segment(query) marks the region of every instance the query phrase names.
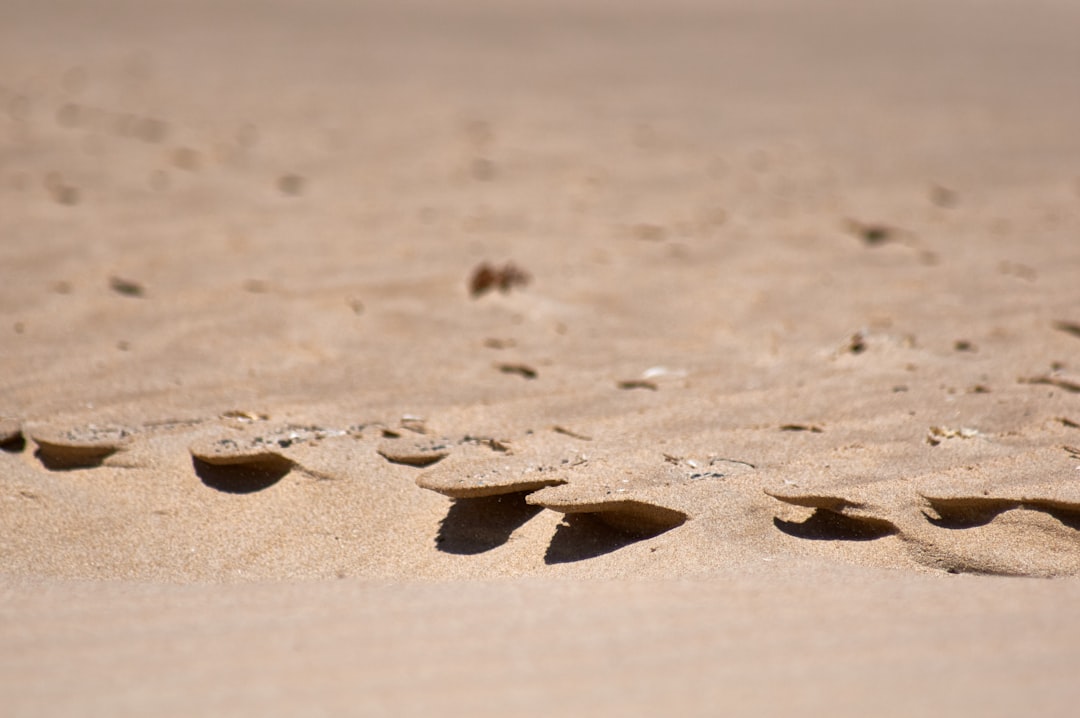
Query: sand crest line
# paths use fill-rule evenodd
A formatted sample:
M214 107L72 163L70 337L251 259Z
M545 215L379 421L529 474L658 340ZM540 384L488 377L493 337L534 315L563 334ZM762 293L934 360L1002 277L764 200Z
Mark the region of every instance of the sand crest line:
M1028 480L1020 476L976 491L957 471L929 474L910 481L880 481L864 485L802 486L785 479L756 488L758 468L750 462L713 455L693 456L643 450L632 456L606 453L606 446L560 426L508 439L471 434L439 436L421 418L405 415L396 427L376 421L336 429L309 423L271 421L266 414L231 411L215 419L160 420L136 426L101 424L23 423L11 417L0 424L6 446L27 439L44 469L67 472L109 467L144 439L159 434L197 434L188 446L194 471L206 486L228 494L253 494L269 488L294 471L318 480L341 481L349 475L307 467L305 458L318 454L324 441L359 442L390 464L418 470L416 485L454 500L440 536L451 538L440 550L469 553L454 532L467 524L478 528L494 518L484 502L506 498L508 504L493 504L500 516L514 506L521 517L531 516L527 507L556 512L569 520L586 514L628 537L650 538L676 529L697 518L707 519L702 498L725 487L736 504L754 505L754 492L783 504L812 511L801 520L773 516L773 527L793 539L832 542L896 540L918 566L953 572L1046 576L1080 574L1080 560L1061 560L1080 548L1080 492L1065 465L1059 480ZM982 436L979 431L931 429L931 448L943 442ZM1023 465L1021 456L1004 456L986 463L986 470L1007 475ZM1004 530L1014 537L1008 545L989 550L982 534ZM797 425L781 425L786 433L812 433L816 425ZM1055 549L1050 557L1040 555L1047 543ZM1068 445L1061 456L1076 460ZM1072 421L1057 421L1066 430Z

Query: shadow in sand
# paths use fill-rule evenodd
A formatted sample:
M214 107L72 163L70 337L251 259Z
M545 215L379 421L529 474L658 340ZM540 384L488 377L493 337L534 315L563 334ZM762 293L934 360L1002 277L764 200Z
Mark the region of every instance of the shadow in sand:
M787 521L774 516L773 523L776 528L787 534L801 539L835 541L869 541L896 534L898 529L891 523L882 519L853 517L823 509L816 509L810 517L801 522Z
M1066 526L1075 530L1080 530L1080 510L1039 501L1022 502L1005 499L991 499L967 498L951 500L928 499L932 510L936 513L937 518L924 511L923 513L928 522L937 527L955 530L975 528L989 524L1004 512L1016 509L1023 509L1041 511L1053 517Z
M1045 512L1056 519L1064 525L1075 530L1080 531L1080 511L1071 508L1067 509L1059 507L1040 505L1036 505L1033 507Z
M938 515L935 517L924 510L923 514L927 521L938 528L944 528L953 530L974 528L988 524L1000 514L1017 506L1015 501L989 499L980 501L976 500L939 500L927 499L932 511Z
M222 492L234 494L246 494L258 492L272 486L289 473L293 466L293 462L280 457L242 464L228 465L215 465L193 457L193 465L196 473L206 486Z
M503 495L466 499L455 499L442 523L435 541L438 549L446 553L462 555L474 555L494 549L506 543L513 532L542 510L542 507L527 504L525 498L529 492L517 492Z
M662 533L658 531L649 535L628 532L614 528L592 514L566 514L563 522L558 526L552 538L545 556L545 563L549 565L554 564L575 562L593 558L613 552L626 546Z
M25 449L27 441L22 434L17 434L0 443L0 451L7 453L20 453Z
M54 447L41 445L35 452L35 456L45 468L51 471L66 471L96 468L101 466L104 460L118 451L117 447Z

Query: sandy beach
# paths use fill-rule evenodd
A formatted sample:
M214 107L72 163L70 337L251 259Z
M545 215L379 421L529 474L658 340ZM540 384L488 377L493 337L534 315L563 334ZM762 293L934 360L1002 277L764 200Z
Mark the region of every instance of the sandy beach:
M1080 10L1065 2L704 2L345 2L69 1L45 4L3 0L0 39L0 635L0 691L12 715L516 715L919 714L1072 715L1080 692L1080 207Z

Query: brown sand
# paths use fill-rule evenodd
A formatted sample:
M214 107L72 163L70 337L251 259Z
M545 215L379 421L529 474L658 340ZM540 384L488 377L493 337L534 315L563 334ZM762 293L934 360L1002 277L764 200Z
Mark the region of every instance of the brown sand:
M469 2L90 2L0 2L0 110L0 637L6 649L0 691L17 715L242 713L716 715L724 710L895 715L945 711L1071 715L1080 669L1080 186L1080 11L1066 2L753 3Z

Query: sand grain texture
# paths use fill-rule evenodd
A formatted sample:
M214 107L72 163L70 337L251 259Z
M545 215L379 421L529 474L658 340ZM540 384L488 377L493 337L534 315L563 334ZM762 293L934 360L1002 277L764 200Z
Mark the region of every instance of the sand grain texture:
M0 37L0 640L7 647L0 692L16 715L358 712L377 715L446 714L715 715L717 710L896 715L932 711L1071 715L1078 698L1076 594L1080 563L1080 47L1074 37L1080 11L1063 1L820 3L678 0L674 3L277 0L268 3L99 0L45 4L4 0Z

